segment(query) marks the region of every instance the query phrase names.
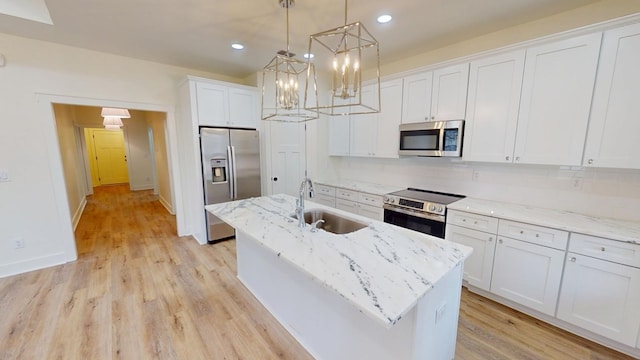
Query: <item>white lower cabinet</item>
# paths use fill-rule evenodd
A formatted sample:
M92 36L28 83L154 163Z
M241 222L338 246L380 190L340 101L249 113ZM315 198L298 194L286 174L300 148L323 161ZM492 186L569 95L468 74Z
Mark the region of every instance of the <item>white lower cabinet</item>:
M316 194L314 198L311 199L311 201L319 203L326 206L332 207L336 208L336 200L334 196L329 196L320 194Z
M640 270L636 255L636 262L628 262L620 259L626 255L638 254L640 246L578 234L572 234L570 249L567 258L559 303L557 317L562 320L631 347L637 347L640 328ZM624 263L611 262L612 258ZM590 256L594 252L598 257ZM631 260L635 256L627 256ZM589 246L600 243L596 246Z
M565 251L546 247L504 237L499 237L495 253L491 292L495 294L551 316L555 315L556 306L562 274Z
M319 184L316 187L316 194L312 201L363 216L379 221L383 221L384 214L382 196L340 188Z
M496 235L480 231L465 228L460 226L449 224L446 228L446 239L473 248L473 252L469 258L464 262L464 269L463 278L469 284L489 292L490 288L496 242Z

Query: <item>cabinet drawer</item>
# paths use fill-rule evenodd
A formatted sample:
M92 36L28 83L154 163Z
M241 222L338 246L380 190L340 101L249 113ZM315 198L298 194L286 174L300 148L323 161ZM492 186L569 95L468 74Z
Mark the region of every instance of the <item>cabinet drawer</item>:
M339 188L337 188L335 194L336 198L344 199L346 200L357 201L358 199L358 192Z
M604 238L592 236L576 233L572 233L569 247L569 251L588 256L640 268L640 245L626 243Z
M334 196L329 196L321 194L316 194L317 195L313 198L309 200L316 202L320 204L332 207L336 207L336 200Z
M359 193L358 202L376 207L382 207L383 203L382 196L378 195L374 195L365 193Z
M492 233L496 234L498 227L498 219L486 216L458 211L454 210L448 210L447 217L447 223L456 225L476 230Z
M336 206L334 206L338 209L347 211L353 213L358 213L358 204L354 201L346 200L338 198L335 199L336 202Z
M534 225L504 220L500 220L499 225L498 234L504 236L532 243L562 250L565 250L567 246L568 236L568 232L560 230Z
M315 187L316 194L334 197L336 193L336 191L335 187L327 186L319 184L316 184Z
M358 204L358 214L378 221L383 221L383 209L384 208L375 206L360 204Z

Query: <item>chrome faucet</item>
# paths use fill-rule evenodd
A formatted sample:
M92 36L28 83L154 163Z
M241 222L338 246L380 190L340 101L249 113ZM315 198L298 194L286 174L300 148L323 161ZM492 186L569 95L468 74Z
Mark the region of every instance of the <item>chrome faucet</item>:
M305 177L302 182L300 186L299 193L299 199L297 200L296 215L298 219L298 226L301 228L305 228L304 209L305 190L307 183L309 186L309 197L312 198L315 196L315 193L311 179L307 177Z

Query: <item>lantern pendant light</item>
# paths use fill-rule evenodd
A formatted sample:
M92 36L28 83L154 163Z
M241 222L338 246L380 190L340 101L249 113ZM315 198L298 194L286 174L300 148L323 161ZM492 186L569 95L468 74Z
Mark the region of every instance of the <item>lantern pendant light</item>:
M295 58L295 54L290 52L289 41L289 9L295 5L295 0L279 0L279 5L286 9L286 50L280 50L268 65L264 67L262 74L262 100L261 119L270 121L293 122L303 122L315 119L319 116L317 110L305 110L300 96L302 88L301 83L305 81L308 67L313 65ZM315 89L315 81L311 84Z
M347 23L347 0L345 0L345 9L344 26L339 27L311 35L310 34L308 54L314 54L313 58L308 58L309 65L318 64L326 69L325 73L330 75L323 83L331 86L330 96L318 96L317 88L309 85L318 82L314 67L309 67L307 74L307 85L305 89L305 109L329 115L349 115L375 113L380 112L380 82L379 45L377 41L368 31L361 22ZM363 92L362 86L362 69L374 69L375 77Z

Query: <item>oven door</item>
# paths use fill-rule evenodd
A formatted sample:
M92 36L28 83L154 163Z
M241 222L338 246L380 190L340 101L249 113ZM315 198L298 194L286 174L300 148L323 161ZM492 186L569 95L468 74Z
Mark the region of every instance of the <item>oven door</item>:
M384 222L430 235L445 239L445 217L440 215L434 215L410 210L386 204L384 206Z

